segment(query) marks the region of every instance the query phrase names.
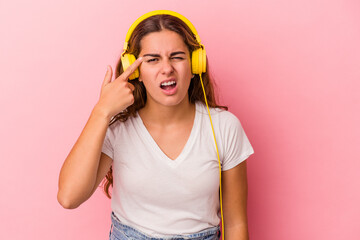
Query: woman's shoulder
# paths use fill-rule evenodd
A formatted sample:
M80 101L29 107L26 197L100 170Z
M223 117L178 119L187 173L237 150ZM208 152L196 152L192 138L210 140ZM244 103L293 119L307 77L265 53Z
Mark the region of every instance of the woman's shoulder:
M218 108L210 107L209 106L210 113L212 118L214 122L218 122L221 126L222 125L230 127L236 125L241 124L239 118L233 113L229 111L222 108L216 107ZM197 103L196 101L197 111L200 113L208 116L208 113L207 108L205 104L199 101Z
M196 111L202 114L208 114L207 107L208 106L204 105L206 104L200 101L197 101L196 104ZM227 110L217 107L209 107L210 113L211 115L215 114L215 115L223 112L227 112Z

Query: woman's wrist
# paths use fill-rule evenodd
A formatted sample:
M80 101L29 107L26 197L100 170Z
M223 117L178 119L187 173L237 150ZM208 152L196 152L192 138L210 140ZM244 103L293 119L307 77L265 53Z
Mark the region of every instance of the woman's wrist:
M107 120L109 122L112 116L102 107L97 103L94 107L91 114L98 117L103 118Z

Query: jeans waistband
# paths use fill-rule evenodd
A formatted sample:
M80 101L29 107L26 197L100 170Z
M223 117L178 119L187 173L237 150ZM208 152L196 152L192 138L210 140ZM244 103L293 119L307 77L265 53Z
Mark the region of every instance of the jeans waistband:
M111 215L111 219L112 223L111 228L109 235L109 240L168 240L218 240L221 234L220 231L220 225L192 234L184 235L175 235L164 237L157 238L151 236L121 222L112 211Z

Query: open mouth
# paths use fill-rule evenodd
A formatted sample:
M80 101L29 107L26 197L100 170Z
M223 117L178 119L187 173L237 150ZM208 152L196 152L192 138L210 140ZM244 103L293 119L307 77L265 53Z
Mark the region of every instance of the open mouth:
M174 80L170 81L169 81L161 83L160 87L165 90L170 90L176 87L176 81L172 81Z

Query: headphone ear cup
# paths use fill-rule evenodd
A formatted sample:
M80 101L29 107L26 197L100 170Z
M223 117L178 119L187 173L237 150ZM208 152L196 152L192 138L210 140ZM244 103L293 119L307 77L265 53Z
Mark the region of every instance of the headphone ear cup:
M199 49L197 49L193 51L192 54L192 73L195 74L199 74Z
M133 64L134 63L136 59L134 55L132 54L125 54L121 56L121 60L124 72L131 64ZM139 72L137 68L131 75L130 74L129 80L132 80L139 77Z
M192 73L195 74L201 74L206 72L206 53L205 49L202 48L198 48L192 52Z

